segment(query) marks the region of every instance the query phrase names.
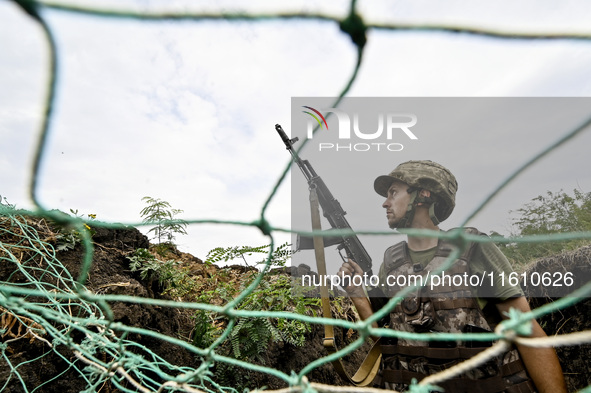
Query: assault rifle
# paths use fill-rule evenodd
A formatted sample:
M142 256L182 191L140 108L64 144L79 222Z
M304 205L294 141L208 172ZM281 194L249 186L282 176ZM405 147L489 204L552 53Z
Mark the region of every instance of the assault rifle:
M346 214L341 205L334 197L324 182L318 175L307 160L301 160L292 146L299 138L289 139L278 123L275 128L295 161L305 176L310 190L310 200L313 228L320 228L319 204L325 217L333 229L352 230L344 215ZM333 360L333 365L340 376L356 386L367 386L371 384L377 374L381 359L381 346L378 341L374 345L353 377L348 373L341 359ZM347 257L355 261L367 275L373 275L371 258L356 235L354 233L329 237L322 237L324 247L330 244L339 244L337 248L342 259L347 261L340 251L345 250ZM326 271L324 255L318 238L316 238L316 248L313 240L304 241L304 237L298 236L297 249L315 248L317 265L319 272ZM323 344L329 355L336 353L338 349L336 344L333 326L326 323ZM366 287L374 311L378 310L384 303L383 294L379 288ZM329 300L329 294L326 285L321 285L320 290L323 314L324 318L332 318ZM386 317L377 324L381 326L386 322Z
M328 221L333 229L348 230L352 229L346 218L344 217L346 213L343 209L340 203L332 194L324 182L312 167L308 160L302 160L293 148L293 144L298 141L297 137L290 139L278 123L275 128L279 134L296 163L303 173L308 183L309 189L316 189L320 206L321 206L324 216ZM368 276L373 275L371 258L358 237L354 234L344 234L346 235L328 236L323 237L325 247L338 244L337 249L343 261L348 261L342 253L343 249L347 257L355 261ZM314 249L312 237L298 236L297 249ZM381 290L374 288L368 288L370 297L382 297ZM374 292L376 289L379 293Z

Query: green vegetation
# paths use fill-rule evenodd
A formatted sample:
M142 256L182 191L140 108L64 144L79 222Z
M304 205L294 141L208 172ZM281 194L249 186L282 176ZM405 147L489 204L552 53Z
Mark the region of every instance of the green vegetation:
M148 232L154 234L153 239L157 240L158 245L163 245L165 249L167 245L172 245L177 234L186 234L186 229L187 224L185 221L176 219L177 215L183 212L183 210L172 208L169 202L147 196L141 199L148 205L139 212L144 223L155 224Z
M265 264L269 255L270 245L255 247L243 246L239 247L215 248L208 253L205 266L211 266L214 273L196 280L182 264L173 260L161 261L153 253L146 249L139 249L127 257L130 262L130 270L139 272L142 279L149 280L157 280L165 293L174 298L208 304L226 304L234 299L253 282L259 272L254 267L246 267L244 273L231 277L227 270L212 267L214 262L230 262L238 258L247 265ZM265 318L239 318L223 346L227 354L239 359L264 363L264 355L270 344L280 342L301 347L305 341L305 334L311 330L309 324L300 321ZM265 276L256 289L237 305L236 309L247 310L288 311L315 316L320 304L320 299L292 295L291 278L284 275L270 274ZM200 310L193 314L194 327L190 339L195 346L206 348L218 339L229 322L226 316ZM270 256L271 267L283 267L292 255L286 242L274 250ZM248 261L253 257L265 256L255 261Z
M259 318L240 318L230 335L233 353L236 358L264 361L261 357L271 342L282 342L301 347L305 341L305 334L311 330L309 324L300 321L281 319ZM314 309L320 306L319 298L292 297L292 290L290 278L285 276L276 276L270 279L262 281L260 286L243 301L236 309L245 310L290 311L302 314L315 314Z
M190 293L197 284L196 280L188 274L181 262L172 259L164 261L159 260L147 249L141 248L134 251L135 252L126 258L130 261L130 269L132 272L139 271L141 279L148 280L157 280L163 290L163 294L166 294L174 298L181 298Z
M216 263L221 261L226 262L236 259L241 259L249 267L249 263L246 257L251 257L255 254L264 255L266 258L255 263L259 265L266 264L270 245L265 245L257 247L243 246L236 246L224 248L221 247L215 248L209 251L206 257L205 264L211 264ZM290 245L286 242L275 249L270 257L270 267L283 267L291 256L292 252L289 248Z
M578 232L591 231L591 193L585 193L575 189L572 196L563 191L555 192L548 192L535 198L516 211L520 216L513 221L514 228L510 236L519 238L525 236L558 233ZM499 244L500 248L511 261L518 265L522 265L539 258L560 253L565 250L572 250L591 243L590 239L572 239L562 241L527 243L518 242L506 244Z
M79 230L70 226L64 226L60 227L56 236L56 242L57 240L56 249L58 251L65 251L74 249L78 243L81 243L82 239L82 235ZM76 210L70 209L70 213L76 218L81 220L85 218L83 214L79 214L77 208ZM95 230L85 223L83 230L88 232L91 238L95 234ZM88 214L87 218L91 220L97 219L95 214ZM64 215L69 216L68 214L60 211L59 213Z

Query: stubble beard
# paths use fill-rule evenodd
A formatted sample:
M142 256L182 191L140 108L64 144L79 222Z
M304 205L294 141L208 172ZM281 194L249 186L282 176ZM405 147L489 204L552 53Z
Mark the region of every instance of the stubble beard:
M392 220L388 220L388 225L390 229L396 229L398 228L398 224L400 220L400 219L393 218Z

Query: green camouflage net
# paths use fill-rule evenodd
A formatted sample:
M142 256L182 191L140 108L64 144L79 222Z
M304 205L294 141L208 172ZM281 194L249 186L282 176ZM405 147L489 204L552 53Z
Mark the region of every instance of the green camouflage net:
M41 25L50 50L49 79L42 126L39 136L30 183L30 196L37 208L33 211L21 211L0 203L0 264L11 267L10 280L0 283L0 354L10 369L10 379L19 379L24 391L31 392L44 386L28 386L27 377L19 371L20 364L12 364L8 355L11 342L22 340L42 342L50 353L63 357L58 349L65 346L75 355L64 359L72 369L87 383L86 393L98 391L107 382L124 392L160 392L164 391L211 392L237 391L231 387L219 386L209 371L211 365L221 363L269 374L285 381L291 391L352 391L360 388L340 388L308 382L306 375L316 368L348 354L360 347L370 335L425 340L435 339L432 334L409 333L371 327L371 323L386 315L402 298L392 298L387 306L366 321L355 322L314 317L288 312L240 310L236 306L257 288L271 264L271 253L275 250L273 232L290 232L289 229L274 227L265 217L266 209L289 170L289 164L262 206L260 219L254 222L238 222L203 220L186 221L192 225L217 223L258 227L269 239L272 247L266 265L251 284L232 301L223 306L128 296L95 294L85 288L94 253L92 240L83 220L62 215L43 207L37 197L37 182L48 135L54 100L58 54L51 30L38 11L45 7L64 12L116 18L165 21L188 20L197 22L205 20L250 21L254 23L274 19L311 19L340 24L341 29L357 46L357 66L339 97L344 97L355 79L361 63L368 29L395 31L408 30L458 32L502 39L591 40L588 34L549 34L517 33L443 25L387 25L365 24L356 12L355 1L351 4L350 14L343 20L320 14L289 14L159 13L114 11L27 0L14 0ZM217 350L241 317L282 318L314 324L328 324L358 331L360 338L332 355L316 360L297 373L289 375L270 367L256 365L218 354ZM206 349L199 348L188 342L144 328L134 327L115 321L109 303L120 302L221 313L230 320L222 335ZM411 386L412 393L428 392L430 386L478 365L502 351L512 342L535 346L575 345L591 341L591 331L556 336L546 340L516 338L530 320L572 305L591 294L591 283L587 283L570 296L538 308L527 314L515 314L494 333L471 335L469 339L480 340L498 339L497 343L474 358ZM76 229L85 250L79 276L74 278L57 258L54 247L34 229L30 220L45 218ZM127 337L131 334L139 334L161 340L185 349L204 360L194 368L175 366ZM456 231L443 235L460 246L449 258L450 263L461 251L461 245L469 241L505 241L544 242L578 238L591 239L591 233L567 233L516 239L486 239ZM474 216L508 184L542 157L588 127L590 119L532 158L499 186L466 221ZM465 339L465 334L437 334L437 340L452 340ZM117 224L93 223L93 225L119 228ZM419 231L408 231L409 234L436 235ZM591 392L590 386L580 392ZM40 357L29 362L41 362Z

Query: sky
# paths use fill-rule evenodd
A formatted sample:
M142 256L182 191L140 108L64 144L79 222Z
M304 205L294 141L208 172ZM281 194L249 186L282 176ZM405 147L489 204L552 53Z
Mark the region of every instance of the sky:
M99 221L140 223L143 196L161 198L182 211L181 219L258 220L262 207L291 159L273 127L279 122L288 133L300 108L292 108L292 97L336 97L348 82L356 63L356 48L335 22L287 19L252 22L208 21L142 21L97 17L46 9L42 10L59 46L57 95L37 195L45 207L96 215ZM552 97L591 97L591 40L513 40L439 32L370 29L361 67L348 95L352 97ZM0 0L0 194L19 208L34 208L28 194L33 156L41 125L41 112L46 91L48 51L39 27L11 1ZM457 225L520 164L587 118L583 112L542 131L535 126L510 132L491 118L484 129L473 112L456 114L465 126L443 140L424 127L417 144L405 143L405 151L389 156L367 179L389 172L397 163L409 159L435 159L444 162L459 178L458 206L447 225ZM591 4L585 1L423 1L357 1L359 12L367 23L409 24L434 23L504 31L590 34ZM469 224L488 231L509 232L512 211L546 191L581 189L590 193L589 159L583 148L591 143L591 130L570 141L535 168L527 171ZM257 13L262 12L318 12L339 18L348 14L348 2L248 1L161 2L132 0L124 2L91 1L73 3L150 10ZM203 258L212 248L269 243L256 227L199 224L188 227L188 234L176 238L179 249ZM361 229L385 230L380 198L367 214L375 218L370 225L354 217L364 216L366 203L342 189L332 163L316 158L327 183L335 184L335 194ZM283 181L265 214L269 222L278 228L290 228L293 199L307 193L300 174L295 172ZM287 233L275 232L277 244L292 240ZM379 259L380 246L371 245Z

